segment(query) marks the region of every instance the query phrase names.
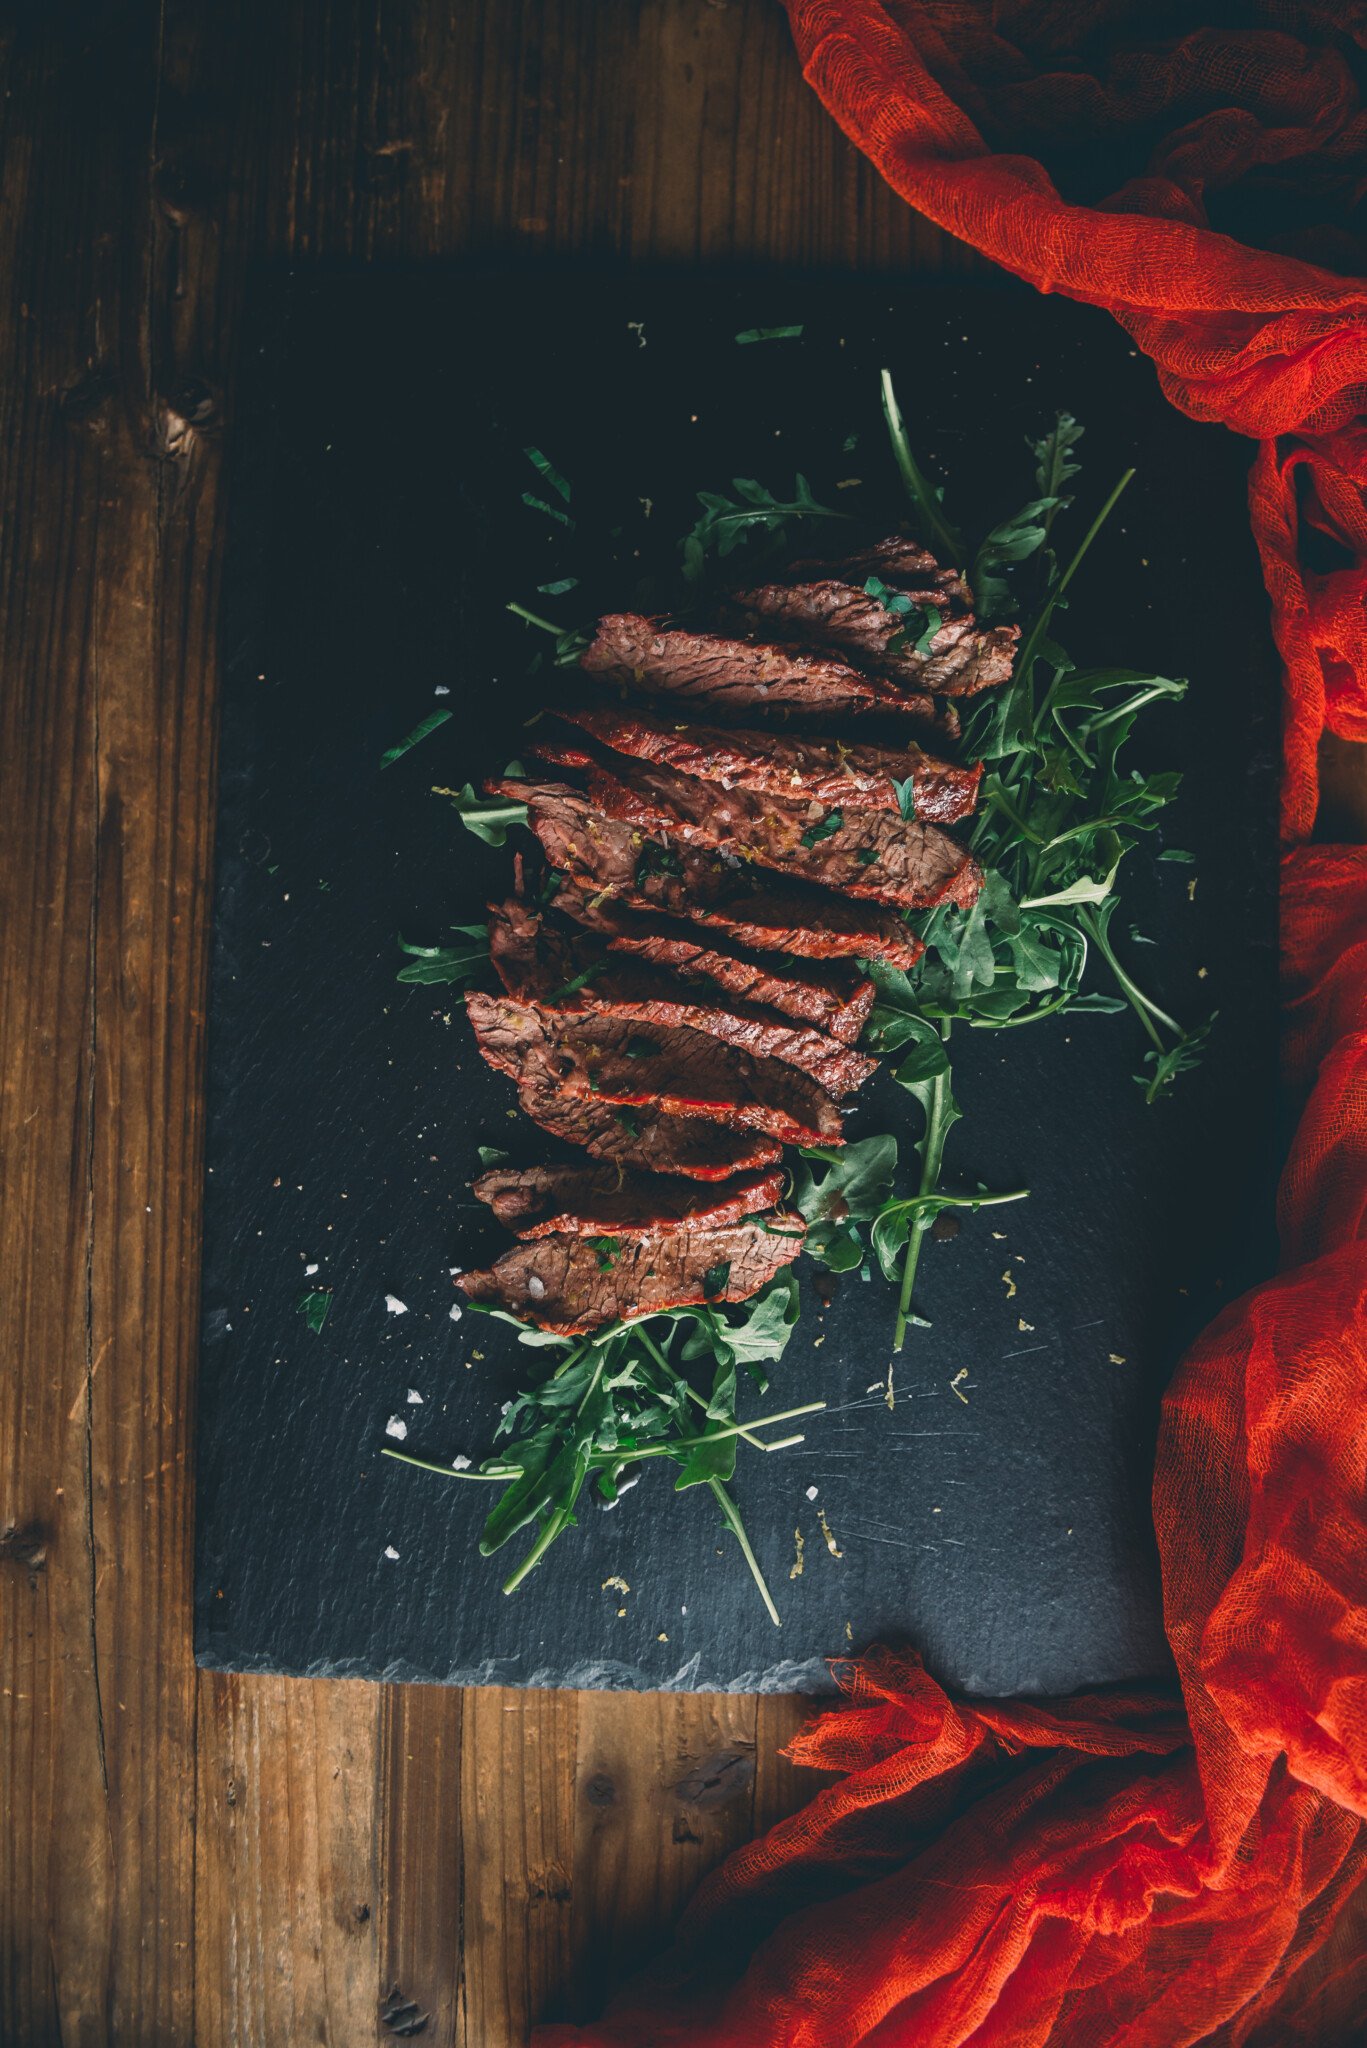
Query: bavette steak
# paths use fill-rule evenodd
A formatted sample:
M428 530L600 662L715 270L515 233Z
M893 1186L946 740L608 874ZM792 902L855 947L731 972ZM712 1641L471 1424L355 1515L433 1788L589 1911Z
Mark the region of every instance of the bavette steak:
M803 882L902 908L927 909L946 902L971 907L981 887L981 872L966 849L941 829L890 813L774 797L743 789L728 790L663 767L624 761L620 777L594 766L587 777L590 803L609 816L684 845L716 849Z
M908 693L897 683L868 674L831 655L734 637L662 628L638 614L616 614L599 619L594 639L580 659L584 670L680 706L738 718L769 712L828 720L883 713L936 723L938 711L927 692Z
M781 1171L747 1176L711 1186L651 1174L627 1174L610 1166L539 1165L525 1168L501 1167L486 1172L472 1183L472 1192L490 1207L499 1221L526 1240L554 1233L590 1235L611 1231L633 1239L649 1233L666 1234L688 1224L716 1227L773 1209L781 1199L786 1177Z
M891 676L916 689L951 696L967 696L1008 681L1020 632L1016 625L980 626L971 614L942 617L923 654L915 646L922 622L914 614L909 622L855 584L825 579L801 584L771 583L735 593L731 604L743 629L830 650L854 663L871 664L881 676ZM934 593L924 593L927 603L933 602Z
M563 1334L584 1334L616 1319L643 1315L693 1303L742 1301L756 1294L800 1252L804 1226L798 1215L778 1210L771 1222L739 1222L717 1227L692 1222L632 1239L611 1235L555 1234L517 1244L489 1270L464 1273L458 1283L471 1301L500 1306L517 1316Z
M591 892L605 892L630 908L654 910L720 929L750 948L819 959L846 957L879 958L904 969L914 965L924 948L894 911L795 883L760 883L742 862L647 835L593 805L583 792L565 785L498 780L484 784L487 792L527 803L530 823L551 865L571 875Z
M837 560L798 560L787 567L783 580L793 583L833 580L861 586L872 577L915 598L923 597L942 611L971 611L974 598L961 570L941 567L930 552L910 538L892 535Z
M911 781L909 814L922 822L952 823L970 815L976 804L982 765L966 768L935 758L910 741L900 748L699 725L680 725L657 713L605 704L562 711L559 716L610 750L709 781L793 799L807 799L826 804L848 803L903 814L897 784ZM595 757L587 747L538 735L535 750L541 758L582 771Z
M531 1062L536 1072L553 1076L565 1095L626 1107L652 1106L674 1116L696 1116L758 1131L792 1144L827 1144L844 1142L840 1113L830 1094L808 1075L780 1061L727 1045L706 1033L684 1026L644 1029L631 1021L606 1014L563 1015L538 1005L472 991L466 995L467 1009L483 1056L494 1067L521 1079Z
M839 963L824 967L808 962L783 967L750 957L715 935L704 941L683 925L620 907L614 900L588 894L578 883L564 878L553 902L556 910L605 937L609 949L667 969L686 980L710 984L736 998L761 1004L794 1020L810 1024L847 1044L854 1044L867 1021L876 991L872 980Z
M812 1076L836 1098L851 1094L875 1072L877 1061L817 1031L774 1020L745 1005L731 1010L689 998L669 972L629 958L616 958L548 926L538 913L516 897L490 909L488 930L492 964L509 995L556 1009L560 1015L593 1011L647 1026L687 1026L756 1055L781 1060Z
M735 1173L767 1167L780 1158L780 1144L756 1131L736 1129L698 1117L676 1117L649 1106L617 1107L590 1097L569 1097L560 1092L557 1078L539 1063L530 1059L517 1090L522 1113L553 1136L584 1149L591 1157L631 1169L677 1175L700 1182L723 1182Z

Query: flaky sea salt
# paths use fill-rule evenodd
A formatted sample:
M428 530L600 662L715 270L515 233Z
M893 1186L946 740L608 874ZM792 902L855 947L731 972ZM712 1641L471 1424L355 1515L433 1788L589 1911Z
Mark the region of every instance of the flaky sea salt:
M399 1440L405 1440L408 1433L408 1427L403 1418L397 1415L391 1415L386 1424L386 1434L390 1437Z
M386 1308L389 1313L395 1315L400 1315L408 1312L407 1304L393 1294L386 1294L385 1299Z

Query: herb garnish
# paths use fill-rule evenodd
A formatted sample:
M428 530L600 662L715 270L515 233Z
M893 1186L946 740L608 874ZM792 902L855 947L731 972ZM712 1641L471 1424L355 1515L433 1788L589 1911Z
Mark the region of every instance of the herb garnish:
M784 538L791 524L812 519L846 520L850 515L822 505L815 499L805 476L797 474L792 499L781 501L754 479L733 478L734 500L713 492L700 491L695 495L704 512L682 543L682 574L686 584L697 585L703 581L710 556L725 558L758 531L772 540Z
M824 1408L824 1402L812 1402L742 1421L737 1415L737 1370L742 1367L763 1391L768 1384L764 1366L782 1356L798 1316L797 1286L789 1268L736 1314L700 1304L609 1326L590 1337L574 1340L521 1324L504 1311L483 1311L517 1326L522 1343L565 1351L549 1376L515 1397L496 1431L506 1445L475 1472L456 1472L435 1464L423 1467L450 1477L497 1478L510 1482L485 1522L479 1550L487 1557L529 1526L537 1531L530 1548L503 1585L506 1594L516 1590L575 1519L576 1507L590 1482L605 1505L615 1503L628 1469L654 1458L669 1458L679 1466L675 1491L705 1483L741 1549L774 1624L781 1620L729 1489L740 1442L767 1453L803 1442L802 1435L764 1436L759 1432ZM706 1394L693 1385L687 1370L705 1360L712 1365L711 1385Z
M424 739L451 719L454 714L448 707L429 712L400 742L381 753L379 766L382 770L391 766Z
M413 957L410 965L400 970L396 978L400 983L420 985L463 982L472 978L489 963L488 925L473 924L451 928L465 935L467 943L461 946L426 946L411 944L400 935L398 941L400 951Z
M801 843L804 848L810 849L820 842L835 834L842 828L844 821L842 809L834 808L826 813L821 819L806 829L801 836Z
M296 1305L297 1312L305 1317L306 1322L314 1334L320 1334L329 1314L333 1298L330 1290L312 1289L302 1294Z

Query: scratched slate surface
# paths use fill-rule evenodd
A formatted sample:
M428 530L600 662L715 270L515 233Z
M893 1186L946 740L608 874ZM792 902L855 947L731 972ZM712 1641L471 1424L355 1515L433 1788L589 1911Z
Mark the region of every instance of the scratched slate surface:
M539 272L263 279L235 422L210 1063L197 1530L197 1658L209 1667L424 1680L658 1688L827 1690L826 1658L877 1639L915 1642L939 1676L980 1694L1053 1691L1160 1672L1166 1661L1146 1497L1158 1396L1184 1341L1269 1260L1274 1038L1273 679L1263 597L1242 508L1246 447L1165 407L1149 367L1099 312L1017 292L791 278L672 279ZM483 1455L514 1378L538 1360L486 1317L451 1318L453 1266L476 1264L506 1240L467 1193L480 1142L530 1158L551 1149L478 1057L453 991L395 985L397 933L428 941L477 916L511 860L470 838L430 785L457 784L515 754L520 724L563 682L524 674L536 638L502 609L515 596L562 617L625 601L690 519L691 491L745 475L786 487L801 468L823 502L896 507L875 374L892 365L915 438L970 525L1007 513L1031 490L1024 439L1066 406L1087 423L1074 532L1128 461L1141 472L1096 549L1058 633L1076 657L1191 675L1187 705L1155 714L1146 753L1188 776L1165 840L1197 857L1136 872L1124 916L1162 944L1126 947L1156 993L1185 1018L1220 1009L1213 1055L1168 1104L1148 1110L1130 1079L1144 1048L1134 1020L1093 1016L1012 1034L959 1034L953 1174L1033 1193L926 1250L918 1299L934 1327L914 1334L887 1389L893 1300L883 1283L843 1279L824 1308L807 1267L802 1322L775 1377L771 1406L825 1397L800 1449L767 1459L743 1453L735 1491L784 1616L776 1632L702 1491L675 1499L655 1469L611 1513L592 1508L513 1599L474 1545L490 1493L380 1458L393 1415L420 1456ZM574 535L520 501L543 492L524 445L545 448L574 483ZM915 1110L879 1075L850 1124L915 1136ZM379 753L439 704L454 720L382 775ZM333 1290L328 1322L315 1336L295 1307L307 1286ZM737 331L796 321L803 338L738 346ZM574 572L579 591L538 599L536 586Z

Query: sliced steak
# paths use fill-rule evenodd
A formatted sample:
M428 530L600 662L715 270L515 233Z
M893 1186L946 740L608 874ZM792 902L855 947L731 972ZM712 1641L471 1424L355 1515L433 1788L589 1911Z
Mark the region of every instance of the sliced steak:
M876 993L873 982L849 967L785 964L754 959L717 936L705 941L679 923L622 908L614 899L588 894L578 883L565 878L554 900L556 910L604 936L610 950L665 968L686 979L719 988L734 997L760 1004L800 1022L808 1023L849 1045L856 1042L866 1022Z
M589 1235L611 1232L634 1239L650 1233L666 1234L688 1224L717 1227L768 1211L780 1201L786 1177L781 1171L745 1176L712 1187L662 1175L628 1174L613 1166L539 1165L526 1168L495 1168L483 1174L471 1185L475 1197L489 1205L500 1222L527 1240L554 1233Z
M924 948L894 911L795 883L760 885L743 862L649 836L591 802L583 792L564 785L519 781L486 783L488 793L514 797L528 804L530 823L552 866L572 876L591 894L606 895L631 908L658 911L725 931L746 947L809 958L868 957L906 968L914 965ZM604 796L610 779L599 775Z
M725 717L746 718L765 712L827 721L878 713L906 716L934 724L938 713L928 693L908 693L893 682L867 674L830 655L732 637L660 628L643 616L627 614L600 618L594 640L581 658L581 667L641 693Z
M584 1149L590 1156L626 1168L676 1175L703 1182L725 1181L735 1173L767 1167L780 1158L780 1144L755 1131L733 1129L698 1117L674 1117L652 1107L617 1107L589 1098L561 1094L556 1076L536 1061L529 1061L517 1091L522 1112L551 1135Z
M801 584L771 583L735 593L732 603L733 614L744 629L803 644L828 647L850 660L920 690L951 696L967 696L1009 680L1020 630L1016 625L982 627L970 614L942 617L924 654L916 649L923 622L916 614L905 620L855 584L825 579Z
M566 1016L533 1004L473 991L466 995L467 1008L482 1054L491 1065L520 1079L531 1061L538 1071L553 1074L564 1094L627 1107L652 1106L674 1116L695 1116L763 1132L789 1144L842 1143L841 1114L828 1092L806 1074L786 1064L718 1041L709 1034L682 1026L646 1030L630 1020L601 1012Z
M759 1223L740 1222L719 1227L691 1224L633 1239L610 1235L555 1234L516 1245L489 1270L465 1273L459 1283L469 1300L503 1307L516 1316L563 1334L585 1334L617 1319L640 1316L691 1303L743 1301L760 1291L800 1251L804 1227L800 1216L779 1211L770 1230Z
M952 823L971 814L976 804L982 764L966 769L936 758L909 741L904 747L886 747L691 724L681 725L650 711L603 705L569 710L559 715L605 748L706 780L792 799L803 798L829 805L847 802L901 814L898 784L911 781L911 815L924 822ZM582 771L595 759L589 747L537 734L538 756Z
M620 778L594 766L587 777L590 802L608 815L677 844L715 849L812 885L902 908L925 909L946 901L970 907L981 888L981 872L966 849L941 829L891 813L778 798L740 788L727 789L659 766L624 761Z
M840 559L796 561L788 567L783 580L795 583L831 580L862 586L871 576L914 597L923 594L941 610L971 611L973 594L960 570L941 567L931 553L913 540L894 534Z
M757 1056L779 1060L810 1075L837 1099L851 1094L875 1072L877 1061L817 1031L777 1021L750 1007L727 1008L690 998L668 972L643 962L612 957L605 949L571 941L516 898L489 909L490 959L507 991L518 999L536 1002L564 1014L595 1012L663 1031L679 1025L700 1031Z

